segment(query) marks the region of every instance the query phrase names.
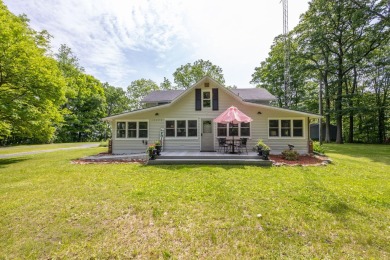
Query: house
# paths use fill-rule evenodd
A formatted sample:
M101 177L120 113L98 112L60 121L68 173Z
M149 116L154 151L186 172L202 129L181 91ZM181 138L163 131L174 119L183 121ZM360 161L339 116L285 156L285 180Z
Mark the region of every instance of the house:
M260 138L271 147L271 153L277 154L288 148L288 144L293 144L298 152L304 154L308 152L308 141L310 137L309 127L310 119L319 119L319 115L296 111L270 106L269 102L276 99L267 90L259 88L245 89L228 89L213 79L206 76L186 90L179 90L157 91L151 93L142 100L146 108L108 117L103 119L111 124L112 132L112 150L114 154L123 154L145 152L147 146L157 140L162 139L164 151L216 151L218 147L218 138L223 137L229 138L234 134L236 138L248 138L248 148L254 147ZM232 105L253 119L253 122L230 125L214 123L214 119Z

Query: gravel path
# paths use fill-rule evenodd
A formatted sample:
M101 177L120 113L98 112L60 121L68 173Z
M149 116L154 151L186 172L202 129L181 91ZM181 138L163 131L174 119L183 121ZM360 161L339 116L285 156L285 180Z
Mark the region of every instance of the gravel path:
M63 148L59 148L44 150L37 151L23 152L10 154L0 155L0 159L5 158L11 158L18 157L22 156L35 154L46 153L64 150L70 150L81 149L97 147L100 145L98 144L84 144L82 145L73 147Z

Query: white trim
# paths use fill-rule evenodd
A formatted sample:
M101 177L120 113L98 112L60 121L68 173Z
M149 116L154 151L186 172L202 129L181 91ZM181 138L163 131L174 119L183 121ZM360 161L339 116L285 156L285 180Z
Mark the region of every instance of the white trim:
M252 139L252 122L249 122L249 136L241 136L241 123L238 124L238 135L233 137L241 138L245 138ZM227 130L227 135L225 136L219 136L218 133L218 124L220 123L216 123L216 138L231 138L234 136L230 136L229 133L230 123L228 123L226 124Z
M164 136L166 140L198 140L199 138L199 130L200 132L199 125L199 119L197 118L164 118ZM186 136L177 136L177 121L186 121ZM197 123L197 136L188 136L188 121L196 121ZM167 136L166 133L166 121L174 121L174 126L175 136Z
M307 122L306 118L302 117L270 117L268 118L267 119L267 131L268 139L305 139L307 135L306 127L307 123ZM281 124L281 120L289 120L291 123L290 128L291 132L291 136L281 136L281 131L282 127ZM302 133L303 135L299 137L294 137L293 134L294 127L293 126L293 120L302 120ZM271 136L269 135L270 127L269 121L271 120L278 120L278 136Z
M114 128L113 130L114 138L112 139L117 140L142 140L149 139L150 133L150 124L149 119L142 120L138 119L139 120L116 120L113 122L113 126ZM130 122L136 122L137 124L136 133L137 137L133 138L126 137L128 136L128 123ZM147 122L148 126L147 131L148 136L146 137L139 137L139 122ZM117 124L124 122L125 124L125 136L127 136L123 138L117 137Z
M212 90L210 89L201 89L201 94L202 110L203 110L207 111L212 109L213 103ZM209 100L210 101L210 105L209 107L205 107L204 105L204 101L206 100ZM204 98L204 93L205 93L208 92L209 94L209 99L205 99Z

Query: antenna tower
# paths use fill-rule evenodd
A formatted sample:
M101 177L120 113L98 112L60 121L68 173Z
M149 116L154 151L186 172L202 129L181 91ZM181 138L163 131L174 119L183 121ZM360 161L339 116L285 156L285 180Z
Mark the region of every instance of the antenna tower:
M283 28L284 48L284 85L285 99L284 103L285 107L288 107L289 102L288 101L288 94L290 87L290 44L288 26L288 0L282 0L283 6Z

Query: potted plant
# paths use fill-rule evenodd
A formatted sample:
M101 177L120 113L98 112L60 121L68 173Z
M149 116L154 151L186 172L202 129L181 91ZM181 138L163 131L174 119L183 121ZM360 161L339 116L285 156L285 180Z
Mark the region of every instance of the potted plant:
M161 142L160 140L156 140L154 144L155 146L156 151L157 149L157 155L161 155L161 153L162 147Z
M261 159L268 160L268 158L270 151L271 150L269 146L264 143L262 139L259 139L256 146L257 147L258 155L262 157L263 158Z
M154 160L155 159L156 151L155 146L156 145L152 144L148 146L147 151L150 160Z

